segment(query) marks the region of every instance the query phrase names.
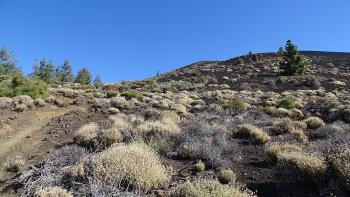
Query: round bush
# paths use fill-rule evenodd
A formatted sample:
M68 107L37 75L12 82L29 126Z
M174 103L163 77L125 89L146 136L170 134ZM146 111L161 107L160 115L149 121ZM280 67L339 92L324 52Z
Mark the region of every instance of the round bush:
M226 169L228 170L220 170L220 171L217 176L219 181L223 184L227 184L235 181L236 180L236 176L235 172L234 172L230 169Z
M303 121L307 124L307 128L310 129L317 129L321 127L325 126L325 125L324 121L320 118L316 117L310 117L306 119Z
M95 180L107 185L115 186L124 188L127 187L146 192L152 189L157 189L166 183L170 179L165 168L161 163L158 155L147 146L142 144L119 144L92 157L91 162L91 168L93 177Z

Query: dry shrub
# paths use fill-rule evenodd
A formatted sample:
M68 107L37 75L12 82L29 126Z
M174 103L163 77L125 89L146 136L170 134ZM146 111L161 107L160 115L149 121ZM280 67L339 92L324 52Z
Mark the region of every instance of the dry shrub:
M236 176L235 172L230 169L225 169L227 170L220 170L217 176L219 181L223 184L227 184L235 181L236 180Z
M265 132L258 128L252 125L248 124L246 124L239 126L239 127L236 134L239 137L248 139L251 143L256 144L263 144L271 140L271 139Z
M331 157L330 162L332 167L336 173L340 180L349 191L350 191L350 149L347 149L343 150Z
M35 99L34 104L35 106L40 107L44 107L46 103L43 99L39 98L37 99Z
M156 189L160 187L168 181L169 177L164 166L162 165L158 156L151 149L144 145L140 144L119 144L104 151L92 157L91 164L92 175L95 180L107 185L116 186L127 189L140 190L147 192L152 189Z
M20 171L24 165L25 163L25 159L23 157L19 156L16 156L8 160L4 163L3 169L9 172L15 172L15 173Z
M274 144L269 145L266 150L266 154L271 160L271 161L275 163L276 162L281 158L283 153L297 152L301 152L302 150L303 149L299 146L294 144L288 144L272 143Z
M118 114L116 115L110 116L109 119L111 121L112 125L112 127L114 127L120 130L121 131L127 130L128 129L130 125L127 120L127 116L124 114Z
M62 168L64 179L68 180L77 181L83 181L85 179L86 175L83 163L78 163L78 164L70 166L69 166Z
M180 132L180 128L178 126L179 120L180 122L180 118L175 112L165 111L160 114L160 116L159 120L149 120L142 123L137 127L137 131L142 134L149 135L172 135L177 134Z
M66 190L59 187L48 187L44 188L41 188L37 190L34 194L34 197L73 197L73 195L69 192Z
M307 124L307 128L310 129L317 129L321 127L325 126L325 124L323 120L321 118L317 117L310 117L306 119L303 121Z
M108 112L111 114L116 114L120 112L121 111L117 108L112 107L108 108Z
M174 150L176 150L179 157L189 159L200 159L204 160L209 167L219 167L226 164L228 156L224 156L227 152L234 148L235 148L235 154L230 154L230 156L235 156L240 154L239 148L234 147L235 143L229 142L229 136L227 130L224 126L216 124L215 123L211 124L207 121L203 121L207 118L203 117L196 117L188 120L183 123L183 128L181 133L175 141Z
M291 144L271 144L267 149L266 154L273 162L277 163L279 168L284 176L283 177L295 181L306 181L310 180L312 181L316 181L322 177L325 173L326 169L326 162L321 158L303 153L301 148L297 145Z
M118 129L119 128L114 127L112 128L111 128L101 131L98 136L98 141L101 147L107 147L115 143L122 142L123 138L122 132Z
M339 110L339 113L340 117L345 121L343 122L350 123L350 105L347 106L343 108L344 109Z
M204 179L206 180L200 180L191 182L187 182L177 187L174 192L170 193L172 197L234 197L250 197L255 196L248 192L240 191L239 189L231 187L227 185L223 185L218 182L219 181L213 180L208 180Z
M110 100L111 102L112 107L118 108L118 109L122 110L126 109L130 109L131 107L130 103L124 98L126 97L121 97L117 96L119 97L114 97Z
M55 89L55 93L59 95L61 95L68 98L73 99L77 97L78 97L79 93L79 91L67 88L58 88L60 89Z
M34 102L32 98L30 96L24 95L19 95L21 96L17 96L13 98L13 101L16 105L19 104L25 105L26 107L31 108L34 106Z
M288 180L288 179L292 181L297 181L309 183L318 183L321 178L325 175L326 168L326 164L324 160L320 158L315 156L307 155L301 152L292 151L290 152L282 152L279 156L277 163L279 168L284 176L280 176Z
M276 135L291 133L295 130L302 130L302 131L306 130L307 126L304 122L296 121L294 121L289 118L284 118L280 120L275 122L274 122L270 129L272 133L273 133Z
M310 137L314 139L323 139L337 136L342 134L346 132L345 126L343 123L339 122L335 122L335 123L325 125L325 126L320 128L316 130L311 130L308 132Z
M85 147L93 147L98 133L99 127L96 122L92 122L82 126L79 130L75 132L73 139L74 142L79 145Z
M205 169L205 163L204 165L203 161L199 160L194 166L195 171L200 172L204 171Z
M15 104L15 111L20 112L22 112L26 110L27 108L27 106L23 104Z

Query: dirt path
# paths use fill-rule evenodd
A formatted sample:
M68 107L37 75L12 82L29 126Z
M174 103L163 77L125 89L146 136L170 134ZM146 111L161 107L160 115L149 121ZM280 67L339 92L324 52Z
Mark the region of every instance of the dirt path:
M24 168L35 164L39 160L46 156L43 154L53 148L54 144L50 144L46 140L47 133L45 130L53 118L57 118L75 110L86 111L84 107L70 106L66 108L59 108L47 107L30 110L20 113L10 112L10 111L1 113L0 118L1 122L0 127L0 169L3 165L9 158L16 156L23 156L26 160L26 164ZM4 181L14 175L13 174L7 173L2 170L0 170L0 181ZM42 147L47 147L44 151Z

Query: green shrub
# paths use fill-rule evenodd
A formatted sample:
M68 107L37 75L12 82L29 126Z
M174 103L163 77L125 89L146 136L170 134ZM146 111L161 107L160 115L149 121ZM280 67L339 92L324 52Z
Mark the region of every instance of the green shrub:
M235 172L234 172L230 169L226 169L228 170L220 170L220 171L217 176L219 181L223 184L227 184L235 181L236 180L236 176Z
M135 98L140 101L143 101L143 97L141 93L139 91L135 90L129 90L127 91L123 91L121 94L121 96L123 96L128 99Z
M298 108L300 106L296 101L295 99L291 97L286 97L288 98L284 98L279 101L277 106L281 108L284 108L289 109Z
M234 100L229 100L221 102L221 104L224 109L237 110L245 110L246 108L245 104L242 100L238 99L232 99Z
M7 81L0 82L0 97L13 97L21 95L27 95L34 99L39 98L46 98L48 95L47 84L42 81L34 79L26 78L22 76L19 75L14 77L10 80L5 80Z

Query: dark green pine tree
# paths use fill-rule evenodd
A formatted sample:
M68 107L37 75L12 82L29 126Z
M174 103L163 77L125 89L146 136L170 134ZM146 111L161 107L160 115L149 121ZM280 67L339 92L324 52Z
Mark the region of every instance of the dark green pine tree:
M12 52L8 52L6 48L4 46L0 51L0 75L4 74L7 75L20 74L21 72L19 68L17 67L15 57L14 59L14 55Z
M50 83L54 81L55 79L55 71L54 66L50 60L47 64L46 59L42 59L39 63L39 65L38 67L34 67L34 76L47 83Z
M285 47L285 51L282 53L282 57L283 59L280 63L281 72L284 74L289 75L299 75L303 74L307 63L303 55L299 53L297 46L292 43L291 40L288 40Z
M91 82L91 76L90 71L86 68L82 68L84 69L79 70L74 82L77 83L84 85L90 84Z
M98 75L97 75L94 80L94 85L98 88L102 87L103 85L101 77Z
M55 70L55 81L58 82L62 82L63 74L61 66L57 66Z
M72 82L74 77L72 73L72 68L68 60L65 60L61 70L62 70L62 81L65 82Z

